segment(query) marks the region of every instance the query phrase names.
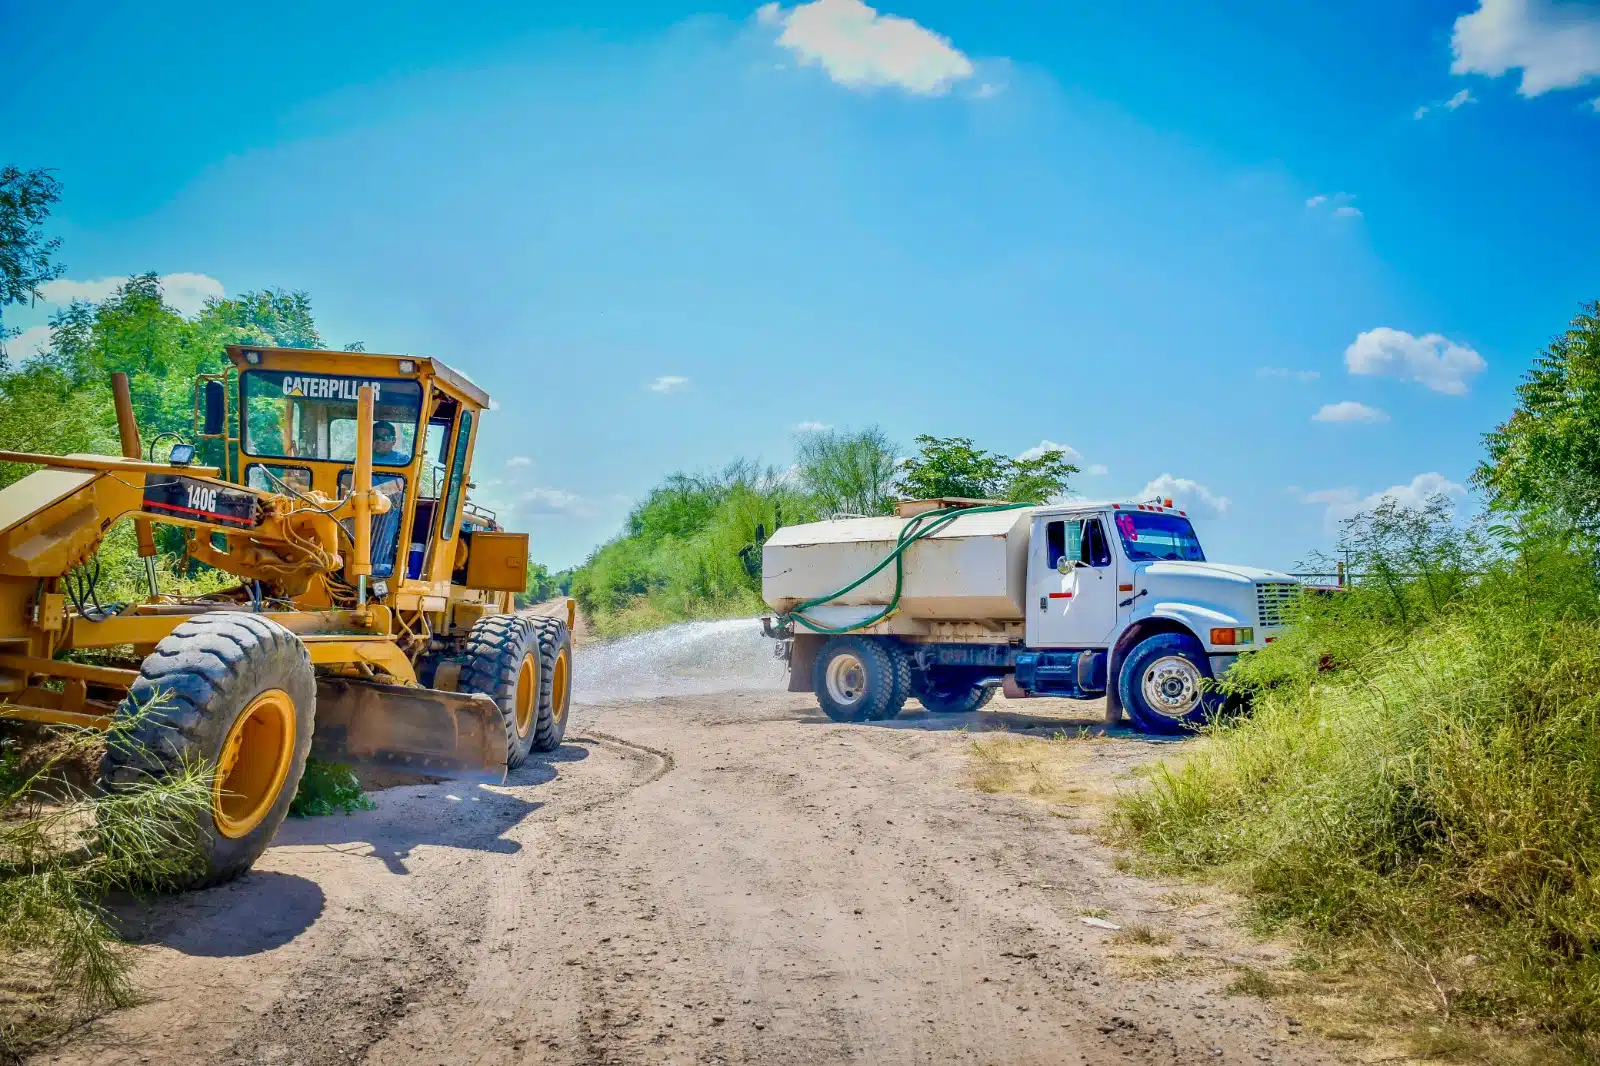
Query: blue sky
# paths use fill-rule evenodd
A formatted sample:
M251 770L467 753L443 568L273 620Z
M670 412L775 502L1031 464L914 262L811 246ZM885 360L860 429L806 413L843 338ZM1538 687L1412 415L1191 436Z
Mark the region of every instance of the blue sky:
M813 3L782 7L626 4L335 5L283 2L268 9L0 0L0 82L9 101L2 162L55 168L66 193L54 222L71 282L50 296L103 293L103 280L150 269L171 276L174 303L268 286L307 289L329 342L440 356L495 395L475 470L479 493L534 536L534 555L558 566L579 561L665 473L751 456L785 467L798 425L878 425L908 446L915 434L964 435L1011 455L1053 441L1081 454L1077 491L1099 497L1161 490L1191 505L1212 557L1282 567L1333 541L1334 523L1377 493L1459 492L1528 362L1600 285L1600 6L1542 1L1172 5L1160 14L1104 4ZM5 321L36 342L51 306L8 311Z

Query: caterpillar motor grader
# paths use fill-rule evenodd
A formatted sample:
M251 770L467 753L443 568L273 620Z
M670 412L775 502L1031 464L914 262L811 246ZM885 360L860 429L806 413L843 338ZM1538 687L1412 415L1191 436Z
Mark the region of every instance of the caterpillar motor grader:
M286 814L309 756L358 765L499 782L532 753L560 745L569 714L572 600L563 619L514 614L513 595L525 588L528 535L501 530L493 515L467 501L474 438L489 396L464 377L432 358L231 345L228 371L195 381L195 441L179 441L161 462L144 453L125 375L112 380L123 457L0 452L0 461L41 467L0 491L0 718L114 730L100 769L102 787L113 789L199 765L212 769L211 809L190 833L205 861L191 885L218 884L246 870L267 846ZM138 603L101 603L97 550L119 521L132 521L148 585ZM239 578L237 585L205 596L184 596L158 587L156 525L191 558ZM205 448L219 466L196 465L196 448Z

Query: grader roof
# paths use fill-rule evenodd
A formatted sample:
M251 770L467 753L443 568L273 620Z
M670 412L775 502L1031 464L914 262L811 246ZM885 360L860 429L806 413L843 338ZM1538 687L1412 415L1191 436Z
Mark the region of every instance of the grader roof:
M436 358L403 354L389 354L247 345L230 345L226 350L228 357L240 371L255 369L301 369L321 374L416 378L431 377L449 391L480 409L488 408L490 396L467 377ZM412 364L411 370L404 369L403 362Z

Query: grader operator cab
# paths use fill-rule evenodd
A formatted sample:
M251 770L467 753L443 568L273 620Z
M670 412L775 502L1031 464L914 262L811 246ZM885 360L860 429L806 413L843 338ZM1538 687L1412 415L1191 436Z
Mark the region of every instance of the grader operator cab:
M144 456L125 375L112 378L123 457L0 452L0 460L42 467L0 491L0 717L113 730L101 768L102 787L117 788L198 764L213 769L211 810L191 834L206 863L193 884L217 884L250 868L284 819L309 756L363 766L499 782L534 751L555 750L566 732L574 603L561 619L515 615L513 596L525 587L528 535L503 531L494 516L466 499L477 423L490 397L437 359L232 345L230 371L196 381L196 440L179 442L163 462ZM102 604L95 556L108 531L120 520L133 521L148 584L140 602ZM159 588L153 522L175 528L187 556L240 578L238 585L204 596L181 596ZM197 448L218 465L196 465Z

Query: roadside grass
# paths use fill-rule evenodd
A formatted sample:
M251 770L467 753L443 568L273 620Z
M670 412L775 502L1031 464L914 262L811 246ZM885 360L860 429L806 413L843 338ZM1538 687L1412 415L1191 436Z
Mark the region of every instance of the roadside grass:
M1112 794L1094 787L1086 781L1081 769L1089 757L1082 738L1058 730L1056 735L1046 739L997 732L971 742L969 752L972 758L971 783L976 790L988 794L1012 793L1029 797L1054 807L1074 809L1100 807L1113 798Z
M189 874L199 857L182 828L187 819L210 808L210 772L198 766L163 782L123 787L109 794L93 794L78 783L86 757L107 741L101 732L51 729L48 743L33 744L37 730L0 724L0 976L0 1062L18 1061L47 1041L101 1011L134 1003L138 995L130 977L131 951L118 936L103 902L110 893L156 890ZM119 727L125 743L130 722Z
M1178 764L1153 767L1146 786L1120 798L1109 820L1113 838L1136 849L1160 872L1211 881L1243 895L1258 932L1296 936L1314 964L1271 978L1280 995L1308 1010L1327 1035L1397 1040L1408 1054L1500 1063L1600 1062L1600 604L1588 550L1545 535L1524 540L1506 556L1454 564L1433 549L1396 566L1395 576L1325 600L1307 599L1285 637L1243 663L1230 685L1253 696L1252 714L1220 724Z

